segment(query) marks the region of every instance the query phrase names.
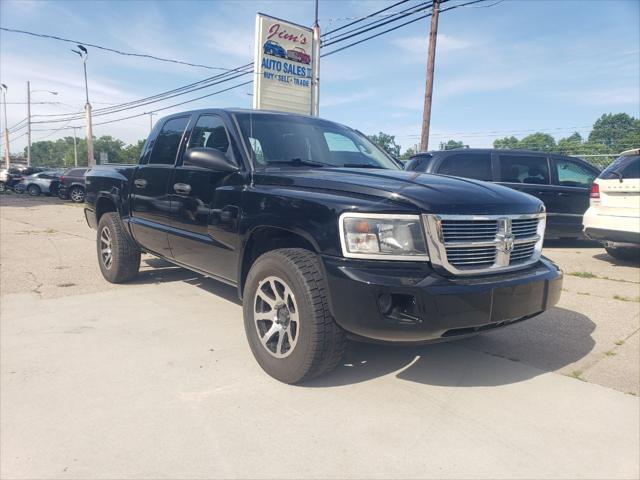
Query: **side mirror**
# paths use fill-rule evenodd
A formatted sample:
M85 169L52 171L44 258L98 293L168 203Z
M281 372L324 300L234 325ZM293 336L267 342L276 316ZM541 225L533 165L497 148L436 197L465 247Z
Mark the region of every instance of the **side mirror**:
M232 173L238 171L238 167L230 163L226 155L218 150L212 148L200 147L196 147L186 150L183 159L183 165L192 165L216 171Z

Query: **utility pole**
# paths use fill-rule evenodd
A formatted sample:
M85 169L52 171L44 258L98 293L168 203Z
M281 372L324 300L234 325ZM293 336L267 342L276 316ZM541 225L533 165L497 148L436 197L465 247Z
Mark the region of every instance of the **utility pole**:
M6 93L8 89L7 85L0 83L3 96L4 104L4 118L5 128L4 132L5 154L5 165L8 170L10 167L10 159L9 138L9 134L7 118L6 105Z
M438 23L439 9L440 0L433 0L433 2L429 40L427 67L425 93L424 99L420 149L422 151L427 151L428 147L430 124L430 120L432 104L433 81L434 77L434 69Z
M312 109L311 114L314 116L319 116L319 96L320 66L320 28L318 20L319 4L319 0L315 0L315 17L313 27L313 54L312 77Z
M153 116L156 114L153 112L149 112L150 122L150 133L153 129Z
M31 82L27 81L27 166L30 167L31 165L31 96L30 83Z
M93 147L92 122L91 113L91 105L89 101L88 90L87 73L86 64L88 56L88 50L82 45L77 45L80 51L75 50L71 50L80 56L83 63L85 86L86 102L85 106L86 116L86 138L87 144L88 166L90 167L95 166L95 161Z
M74 126L73 128L74 138L73 137L74 143L74 164L76 168L78 165L77 145L77 136L76 131L77 127Z
M30 81L27 81L27 135L28 139L27 146L27 166L31 166L31 94L38 92L45 92L49 93L53 95L58 95L58 92L54 91L44 90L39 90L31 91L30 86Z

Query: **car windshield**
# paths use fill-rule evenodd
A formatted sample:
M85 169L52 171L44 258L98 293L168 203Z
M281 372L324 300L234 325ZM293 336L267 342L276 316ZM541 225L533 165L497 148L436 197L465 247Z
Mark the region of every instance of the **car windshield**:
M236 114L245 142L252 150L254 164L256 168L287 164L317 168L328 167L400 169L395 161L360 133L335 123L310 117L263 113L257 114L243 113Z

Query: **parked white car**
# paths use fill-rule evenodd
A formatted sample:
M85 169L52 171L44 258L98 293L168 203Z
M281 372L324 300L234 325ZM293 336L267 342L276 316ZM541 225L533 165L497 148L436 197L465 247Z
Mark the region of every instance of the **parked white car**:
M41 194L49 195L53 194L57 194L59 183L59 173L54 171L46 171L44 172L36 173L23 178L20 183L15 187L16 191L25 192L32 196L37 196Z
M640 149L633 149L622 153L613 163L602 172L592 185L590 196L590 207L586 212L583 219L584 232L586 236L603 243L608 253L615 258L635 260L640 260Z

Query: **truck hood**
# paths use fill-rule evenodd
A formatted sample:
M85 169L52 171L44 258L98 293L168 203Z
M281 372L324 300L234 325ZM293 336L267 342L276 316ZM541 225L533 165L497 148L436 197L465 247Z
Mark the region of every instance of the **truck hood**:
M375 201L384 199L398 203L408 204L423 212L443 214L478 215L520 214L537 213L544 208L542 202L534 197L512 189L491 183L456 177L423 173L391 170L350 168L314 168L295 167L270 169L254 173L254 185L271 185L296 189L340 192L347 196L370 196Z

